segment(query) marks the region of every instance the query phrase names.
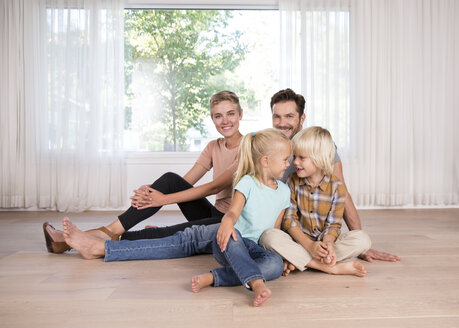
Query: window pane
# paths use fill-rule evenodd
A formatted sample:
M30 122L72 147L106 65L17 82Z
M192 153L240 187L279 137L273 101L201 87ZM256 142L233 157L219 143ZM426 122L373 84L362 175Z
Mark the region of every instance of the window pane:
M271 126L269 104L270 96L278 90L279 23L277 11L259 10L242 11L232 10L125 10L125 74L126 98L125 149L137 151L201 151L210 140L219 137L210 119L208 102L212 94L225 89L234 91L240 97L244 112L244 118L240 128L243 133Z

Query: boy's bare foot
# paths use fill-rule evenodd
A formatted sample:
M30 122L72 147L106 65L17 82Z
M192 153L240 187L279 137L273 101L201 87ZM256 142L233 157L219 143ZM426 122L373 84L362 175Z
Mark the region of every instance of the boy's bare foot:
M103 257L105 254L104 244L104 240L94 237L84 232L79 229L66 217L62 220L63 230L64 228L63 236L66 243L70 246L76 250L81 254L83 258L88 259L93 259Z
M282 275L286 277L287 276L293 271L296 270L296 267L292 264L289 262L284 260L284 267Z
M268 289L262 279L256 279L254 280L249 282L249 285L252 289L255 294L255 299L254 297L253 305L256 307L260 306L270 297L272 293L270 289Z
M365 276L367 272L364 266L361 262L357 261L352 261L350 262L340 262L335 265L335 266L330 268L332 274L341 274L354 275L359 277L363 277Z
M213 284L214 280L213 275L212 273L207 273L201 275L195 276L191 278L191 286L192 290L194 293L198 293L202 288L207 287Z

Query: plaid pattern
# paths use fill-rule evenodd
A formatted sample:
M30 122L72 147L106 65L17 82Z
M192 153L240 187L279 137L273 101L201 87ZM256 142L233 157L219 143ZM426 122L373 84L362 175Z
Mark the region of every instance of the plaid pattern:
M301 228L304 233L314 241L321 240L327 234L333 235L337 238L339 236L342 223L346 193L345 187L337 177L325 175L318 187L314 188L308 184L306 178L299 178L295 172L287 181L291 191L291 202L290 206L286 211L282 223L282 228L285 232L292 227L297 226Z

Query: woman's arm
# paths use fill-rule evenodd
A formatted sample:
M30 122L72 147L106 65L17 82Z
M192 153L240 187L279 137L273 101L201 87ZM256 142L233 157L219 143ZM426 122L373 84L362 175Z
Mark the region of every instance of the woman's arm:
M232 182L233 174L232 170L227 170L214 180L208 183L192 188L178 192L169 194L164 194L152 188L148 187L149 196L147 200L148 204L142 206L137 209L142 209L150 207L154 207L184 202L194 200L216 194L222 190L231 186ZM195 183L207 172L200 164L195 164L191 170L184 176L184 179L191 184Z
M217 242L219 245L222 252L225 251L228 242L231 236L237 242L237 236L234 227L241 213L246 201L245 196L240 192L236 190L233 199L232 203L228 211L222 219L221 224L217 232Z

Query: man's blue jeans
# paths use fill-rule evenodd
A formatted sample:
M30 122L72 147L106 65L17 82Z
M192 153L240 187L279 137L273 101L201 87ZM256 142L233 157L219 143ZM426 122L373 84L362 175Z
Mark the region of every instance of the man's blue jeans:
M105 256L104 260L107 262L129 260L141 260L164 259L187 257L199 254L208 254L212 253L212 243L215 238L220 223L211 225L195 225L168 237L156 239L146 239L130 241L131 240L111 241L105 241Z
M214 258L224 267L211 270L214 277L214 286L233 286L242 284L245 288L250 289L248 282L256 279L271 280L279 278L283 271L283 261L280 256L266 250L250 239L242 238L238 230L236 230L237 236L237 242L231 237L224 252L221 251L215 237L212 244Z

